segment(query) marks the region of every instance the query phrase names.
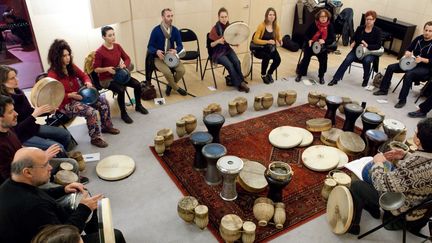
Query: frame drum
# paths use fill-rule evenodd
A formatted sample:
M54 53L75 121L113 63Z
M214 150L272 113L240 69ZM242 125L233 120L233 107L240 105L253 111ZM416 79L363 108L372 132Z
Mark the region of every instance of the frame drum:
M165 53L164 58L164 63L170 68L174 68L178 66L180 62L180 59L178 55L173 53L167 52L169 53Z
M111 209L110 202L109 198L104 198L98 201L98 210L97 208L98 214L99 235L100 241L102 243L111 243L115 242L115 237L113 225L112 220L112 214Z
M239 174L238 181L241 187L245 190L249 192L256 193L263 191L267 186L268 184L264 176L264 173L266 169L267 168L260 163L255 161L250 161L243 159L244 163L243 169L241 170Z
M320 132L330 130L332 127L332 122L330 119L324 118L313 118L315 119L310 119L306 121L306 129L312 132Z
M316 171L328 171L338 166L340 158L340 156L336 150L332 147L327 146L323 145L315 145L307 148L302 154L302 160L304 165L311 170Z
M238 45L242 43L248 39L250 32L249 28L247 24L243 22L235 22L231 24L225 29L224 33L224 37L225 41L231 45Z
M330 193L327 203L326 216L327 214L327 220L334 234L343 234L347 232L351 224L353 217L354 211L353 200L350 191L344 186L336 186Z
M417 63L415 61L415 57L411 56L412 57L405 57L405 56L401 58L399 62L399 66L403 71L407 71L411 70L417 66Z
M249 76L252 70L252 67L251 56L250 52L247 52L244 56L241 63L242 66L241 67L243 73L243 77L245 78Z
M135 169L135 163L133 159L125 155L114 155L107 157L99 162L96 167L96 172L98 176L102 179L110 181L116 180L120 180L125 178L132 174Z
M337 141L337 147L341 150L349 155L353 156L365 150L366 145L362 138L357 134L353 132L343 132L339 137Z
M39 107L45 105L50 105L54 108L58 108L63 100L65 95L65 91L64 87L62 83L50 77L46 77L39 80L33 87L31 91L30 98L31 103L35 107Z
M303 133L297 129L293 127L289 126L282 126L274 129L270 132L269 136L269 140L271 144L275 147L283 149L286 149L295 147L302 143L303 137Z
M343 132L344 131L338 128L332 128L329 130L321 132L320 140L326 145L334 147L336 147L336 143L341 133L342 134Z

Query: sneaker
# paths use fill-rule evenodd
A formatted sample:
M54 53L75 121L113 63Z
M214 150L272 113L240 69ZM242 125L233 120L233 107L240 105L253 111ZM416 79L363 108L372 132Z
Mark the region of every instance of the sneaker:
M366 87L368 84L368 80L364 80L362 83L362 87Z
M147 109L140 104L137 104L135 108L136 111L141 113L143 114L147 114L149 113Z
M97 139L92 139L91 142L91 144L96 146L100 148L104 148L108 146L108 142L107 144L103 139L99 138L95 138Z
M267 74L267 77L270 82L270 83L274 83L274 78L273 80L272 74Z
M238 88L238 89L241 93L242 91L248 93L250 89L243 81Z
M101 129L101 132L104 133L114 134L115 135L120 133L120 130L117 129L113 127L109 127Z
M414 118L422 118L426 117L427 114L422 112L419 110L411 112L408 113L408 115L409 117Z
M165 93L167 96L170 96L172 89L172 87L168 85L166 88Z
M266 84L270 84L271 83L267 75L261 75L261 77L264 83Z
M302 77L302 76L298 74L295 79L296 82L300 82Z
M133 123L133 121L129 116L127 113L123 113L122 115L121 113L121 118L125 123L129 124Z
M399 100L399 101L394 107L399 109L400 108L404 107L406 103L406 101Z
M337 85L338 81L334 79L332 80L328 83L328 87L329 86Z
M84 185L89 183L89 178L83 176L79 176L79 180L81 184L85 184Z
M183 90L185 89L180 88L178 89L177 90L177 91L180 95L185 96L187 95L187 91Z
M374 91L373 95L378 96L382 95L386 95L389 93L387 91L379 90L375 92Z
M325 81L323 77L321 77L319 78L319 82L321 85L325 84Z

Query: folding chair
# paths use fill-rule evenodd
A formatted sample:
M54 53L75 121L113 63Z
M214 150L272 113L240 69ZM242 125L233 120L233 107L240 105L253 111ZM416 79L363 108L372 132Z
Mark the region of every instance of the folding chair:
M197 49L192 51L186 51L186 53L184 57L183 57L179 59L187 61L196 60L196 72L198 71L198 67L199 65L200 75L201 79L203 76L202 66L201 61L200 48L198 39L196 34L191 30L186 28L183 28L178 31L180 31L181 39L183 43L192 42L196 42ZM189 64L186 62L184 62L184 64Z
M253 76L253 65L256 64L261 64L261 62L254 62L254 57L260 60L262 60L263 59L258 56L260 55L257 55L257 50L252 49L250 45L250 49L251 61L251 65L250 76L250 80L252 80ZM277 68L275 71L276 80L277 80L278 74ZM252 36L252 38L251 43L252 43L256 32L254 32Z

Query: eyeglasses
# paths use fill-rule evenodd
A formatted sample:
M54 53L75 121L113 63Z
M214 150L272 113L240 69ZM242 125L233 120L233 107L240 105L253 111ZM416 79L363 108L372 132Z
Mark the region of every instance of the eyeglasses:
M44 168L48 167L49 163L49 161L48 161L42 165L33 165L28 168Z
M329 16L325 15L321 15L318 17L323 18L327 18Z
M366 21L372 21L376 19L373 18L366 18Z

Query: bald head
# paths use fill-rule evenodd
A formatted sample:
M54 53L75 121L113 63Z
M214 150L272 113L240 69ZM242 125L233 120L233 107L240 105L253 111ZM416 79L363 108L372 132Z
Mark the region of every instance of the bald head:
M26 147L18 150L15 155L13 161L11 165L11 176L12 180L28 184L35 186L39 186L44 184L49 181L52 167L49 164L48 158L45 152L37 148Z
M40 149L32 147L26 147L20 149L16 152L13 160L11 166L11 174L19 175L22 173L23 169L32 167L35 162L41 162L45 161L46 157L45 152Z

